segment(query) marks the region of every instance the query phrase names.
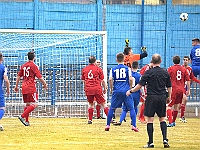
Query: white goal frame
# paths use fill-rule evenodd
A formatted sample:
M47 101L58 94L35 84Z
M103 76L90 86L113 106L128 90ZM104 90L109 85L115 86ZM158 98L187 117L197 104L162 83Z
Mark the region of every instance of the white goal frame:
M82 31L64 30L35 30L17 29L0 29L0 34L76 34L93 35L102 35L103 40L102 44L103 52L103 59L102 57L103 67L104 79L107 84L107 31ZM86 102L67 102L64 104L72 106L75 105L88 105L87 100L84 101ZM59 117L57 112L57 108L55 104L54 109L54 115L48 117ZM76 116L62 116L65 117L76 117ZM5 52L1 50L1 46L0 48L0 52L4 53ZM36 114L35 117L40 117L41 117L38 113L38 116ZM41 105L45 105L47 104L41 103L38 104ZM105 93L105 98L107 101L107 96ZM8 105L14 105L14 103L10 104ZM14 116L9 116L8 114L8 117L12 117ZM13 90L12 88L11 90ZM18 115L17 113L16 115Z

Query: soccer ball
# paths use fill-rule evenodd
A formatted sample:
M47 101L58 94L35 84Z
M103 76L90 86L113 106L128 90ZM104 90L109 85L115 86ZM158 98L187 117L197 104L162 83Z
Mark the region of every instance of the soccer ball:
M188 20L188 14L186 13L181 13L180 17L181 21L185 21Z

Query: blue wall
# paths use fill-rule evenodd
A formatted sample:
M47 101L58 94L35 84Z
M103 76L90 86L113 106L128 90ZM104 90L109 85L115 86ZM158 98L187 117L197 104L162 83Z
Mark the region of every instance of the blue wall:
M168 0L166 5L144 5L144 14L142 12L142 5L124 5L120 4L106 5L106 22L105 26L108 33L108 65L116 64L115 59L115 54L122 51L125 45L124 41L127 37L130 41L130 45L133 49L135 53L141 53L140 46L141 48L141 40L148 49L149 56L142 61L143 65L149 63L152 54L157 53L161 54L163 58L162 66L167 67L172 64L172 56L176 54L180 55L182 57L185 55L189 55L191 47L191 39L196 37L200 38L200 5L172 5L170 0ZM1 12L0 17L0 28L35 29L52 30L78 30L91 31L102 30L103 15L102 14L102 6L101 0L97 0L97 3L85 4L55 3L44 3L37 0L33 2L0 2L0 9ZM179 15L183 12L187 12L189 15L189 20L185 22L180 22ZM144 16L144 32L141 31L141 18L143 14Z

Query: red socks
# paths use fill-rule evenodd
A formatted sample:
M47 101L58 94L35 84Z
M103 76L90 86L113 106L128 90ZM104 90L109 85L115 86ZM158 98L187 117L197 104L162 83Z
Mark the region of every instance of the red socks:
M182 118L184 116L185 110L185 104L181 104L180 110L181 108L181 114L180 118Z
M25 116L26 122L29 122L28 117L29 119L29 114ZM25 106L24 109L24 111L29 107L27 106Z
M105 113L107 117L108 115L109 108L107 107L104 108L104 113Z
M167 111L167 117L170 125L172 122L172 111L173 110L169 109Z
M25 109L24 107L24 111L25 110L21 116L23 118L28 117L30 112L31 112L35 109L35 105L33 104L29 106Z
M175 122L178 114L178 111L175 111L174 109L173 114L173 122Z
M140 118L144 118L144 110L145 106L143 102L140 108L140 112L139 119L140 121Z
M100 105L96 105L96 108L97 118L101 117L100 116L100 112L101 106Z
M88 116L89 120L93 121L92 120L93 116L94 108L90 108L89 106L88 111Z

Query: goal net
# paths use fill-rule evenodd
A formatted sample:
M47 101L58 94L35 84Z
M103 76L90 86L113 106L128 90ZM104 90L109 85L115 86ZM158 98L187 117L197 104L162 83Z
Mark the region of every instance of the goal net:
M41 83L37 81L37 90L39 97L39 106L32 112L31 116L40 117L87 117L87 111L88 105L84 91L83 83L81 80L81 72L82 68L88 65L88 59L90 55L94 55L98 59L102 61L102 66L106 80L107 78L107 33L104 31L76 31L54 30L29 30L7 29L0 29L0 40L1 38L0 50L3 54L4 60L3 64L8 68L8 75L11 86L11 92L9 96L5 95L6 105L6 109L5 116L10 117L21 115L24 105L21 92L15 93L13 90L15 86L17 74L22 64L28 61L27 54L30 50L34 50L36 54L36 65L38 65L41 72L48 85L48 89L44 90Z

